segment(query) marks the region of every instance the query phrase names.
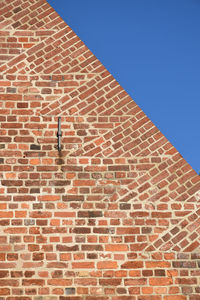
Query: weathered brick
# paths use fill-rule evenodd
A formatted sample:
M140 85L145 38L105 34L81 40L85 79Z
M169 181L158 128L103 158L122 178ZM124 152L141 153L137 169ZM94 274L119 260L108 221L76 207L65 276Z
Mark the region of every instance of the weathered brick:
M75 293L75 288L66 288L65 290L65 294L68 295L74 295Z

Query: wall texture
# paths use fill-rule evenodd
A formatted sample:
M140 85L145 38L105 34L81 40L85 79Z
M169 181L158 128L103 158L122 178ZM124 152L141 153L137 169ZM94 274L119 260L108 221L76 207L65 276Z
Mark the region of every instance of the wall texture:
M82 300L200 300L200 202L200 178L162 134L76 35L63 21L45 0L0 0L0 265L0 299L11 300ZM57 151L57 117L61 115L62 125L62 151Z

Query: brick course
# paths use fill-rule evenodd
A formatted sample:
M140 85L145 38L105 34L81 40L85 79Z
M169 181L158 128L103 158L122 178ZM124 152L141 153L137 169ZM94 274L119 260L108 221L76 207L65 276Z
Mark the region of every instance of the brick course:
M199 249L200 217L200 178L165 137L161 133L72 30L58 15L45 0L0 0L0 7L0 206L0 300L95 300L200 300L200 253ZM57 151L57 122L60 115L62 122L62 151Z

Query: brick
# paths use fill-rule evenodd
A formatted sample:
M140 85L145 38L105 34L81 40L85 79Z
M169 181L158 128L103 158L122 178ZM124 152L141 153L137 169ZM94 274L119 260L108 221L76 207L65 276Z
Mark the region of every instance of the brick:
M18 101L22 100L22 95L18 94L12 95L14 94L0 94L0 100L7 100Z
M94 263L92 262L73 262L72 264L72 268L75 269L93 269L94 267Z
M98 262L97 264L97 268L100 269L117 269L118 266L116 261L101 261L103 262Z
M161 268L170 268L171 266L170 262L164 261L153 261L149 262L144 263L146 264L146 268L152 268L150 269Z
M100 285L105 286L119 286L121 282L121 279L99 279L99 281Z
M101 217L103 216L102 211L79 211L78 213L78 217L83 218L94 218Z
M140 229L136 227L137 228L127 227L122 227L117 229L117 234L130 234L128 235L133 234L138 234L140 233Z
M93 180L75 180L73 183L74 186L95 186L95 181Z
M48 282L49 285L54 286L70 286L72 284L72 280L70 279L49 279Z
M65 290L65 294L68 295L74 295L76 290L74 289L76 288L66 288Z
M121 265L121 268L124 269L132 269L143 268L143 262L141 261L130 261L128 262L127 262Z
M35 211L33 212L31 212L30 215L31 218L49 218L53 215L51 214L53 213L49 212Z
M0 268L3 269L9 269L17 267L16 266L16 264L14 263L6 263L2 262L4 263L0 263Z
M59 245L57 245L56 250L59 251L63 252L68 251L66 252L70 251L68 252L74 251L78 251L79 249L79 247L77 245L73 246Z
M103 249L102 245L88 244L86 245L82 245L81 247L83 251L102 251Z
M8 288L0 288L0 295L2 296L5 295L3 296L7 295L10 295L10 289Z
M118 252L122 252L120 251L125 252L129 251L128 250L128 246L127 245L119 244L107 244L109 245L105 245L105 251Z
M0 218L12 218L13 216L13 212L12 211L10 212L6 212L0 211Z
M38 199L40 201L57 201L61 198L60 197L59 195L47 195L43 196L39 196Z
M20 228L16 227L12 227L5 229L4 232L10 234L23 234L27 232L27 228L23 227L25 228L21 227L22 228L18 227Z
M45 282L43 279L23 279L22 282L23 285L26 286L30 286L34 285L38 286L42 286L46 283Z
M189 285L196 284L197 283L197 279L195 278L178 278L177 277L176 282L180 284Z
M127 165L119 165L117 166L109 166L108 169L110 171L129 171L129 166Z
M19 286L19 281L18 280L10 279L1 279L0 284L0 286L10 286L14 287Z
M171 285L173 281L172 280L171 278L150 278L149 280L149 284L155 286L162 286Z
M172 264L173 267L176 268L195 268L196 266L196 262L192 261L173 261Z
M9 273L8 271L0 271L0 278L4 278L8 277Z
M67 266L67 264L62 262L51 262L47 264L47 268L56 269L61 269L59 268L65 269ZM49 256L48 253L47 256Z
M143 278L140 278L136 279L125 279L125 286L132 286L145 285L147 284L147 280Z
M44 253L33 253L33 258L32 256L33 261L42 261L44 258Z
M161 300L162 299L161 296L155 295L151 295L153 296L139 296L138 300Z
M68 218L72 218L76 216L75 212L55 212L54 215L55 217Z
M176 295L172 295L170 296L164 296L164 300L186 300L187 298L187 296Z
M73 233L82 234L87 234L91 232L91 230L88 226L88 228L84 227L77 227L73 229Z
M70 297L68 296L60 296L59 300L71 300L69 299L74 300L81 300L81 297L77 296L73 296L75 297L71 296Z

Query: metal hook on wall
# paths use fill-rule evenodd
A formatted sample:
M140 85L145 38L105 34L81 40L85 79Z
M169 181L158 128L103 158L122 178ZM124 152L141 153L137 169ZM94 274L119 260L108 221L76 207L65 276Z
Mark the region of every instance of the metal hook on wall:
M58 151L61 151L61 139L62 135L61 128L61 117L58 117L58 130L57 134L58 140Z

